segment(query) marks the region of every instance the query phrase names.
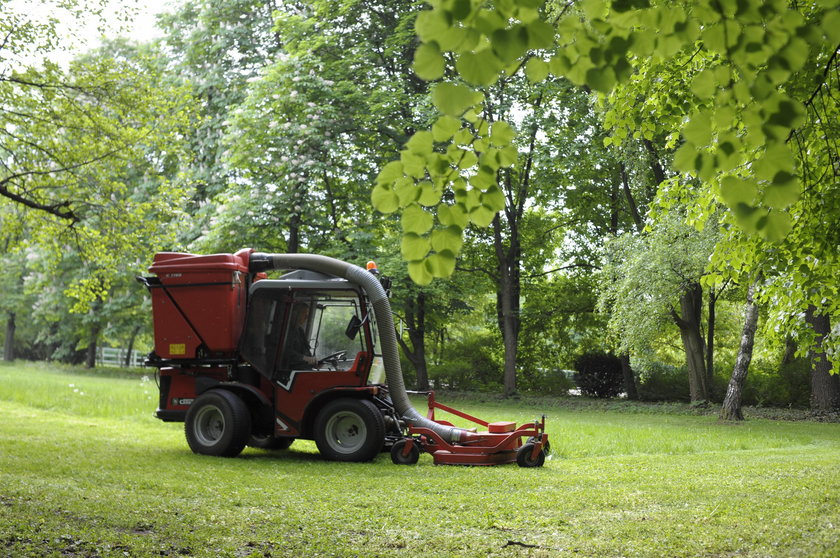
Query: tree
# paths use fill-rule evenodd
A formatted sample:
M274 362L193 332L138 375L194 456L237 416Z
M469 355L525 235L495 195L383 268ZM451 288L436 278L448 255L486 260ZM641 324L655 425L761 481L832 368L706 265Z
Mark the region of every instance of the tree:
M3 67L0 81L0 205L19 206L24 212L29 240L54 254L53 262L71 246L88 265L88 276L80 276L68 293L78 299L83 312L86 304L107 290L124 261L138 246L153 245L161 236L162 224L178 214L182 191L165 180L178 151L177 135L184 120L179 91L166 85L155 62L156 52L117 41L73 59L64 68L48 60L45 53L59 40L54 23L35 24L24 14L14 14L3 22L5 32L2 47L11 63ZM20 223L3 219L1 235L20 234ZM26 54L44 57L28 66L20 59ZM127 176L138 179L129 184Z
M751 284L747 289L746 302L744 313L744 325L736 363L730 379L720 413L720 419L725 420L743 420L743 414L741 408L741 401L744 383L746 379L752 357L755 335L758 319L759 309L754 299L755 284Z
M650 140L645 129L656 130L656 121L665 113L667 122L680 122L670 132L669 145L677 148L672 167L682 174L657 195L667 202L691 200L688 221L699 224L721 209L727 237L713 255L711 267L725 267L722 261L736 245L744 254L734 272L748 274L768 265L768 253L778 266L758 297L783 299L788 316L801 314L809 302L820 301L820 310L836 316L835 278L837 270L835 231L831 230L827 244L817 223L837 223L837 207L817 201L837 198L836 104L829 92L832 77L838 73L839 14L835 0L816 5L787 5L782 2L743 2L736 5L707 1L685 5L647 2L588 2L558 6L530 0L482 3L432 1L432 9L418 16L417 31L423 43L414 60L419 75L433 81L447 76L448 60L467 85L445 81L434 85L433 102L444 115L465 123L467 133L443 136L421 153L427 163L420 168L385 166L374 189L374 202L388 209L410 208L393 197L397 183L425 181L466 194L455 204L428 203L440 227L449 227L453 213L481 216L502 207L493 201L496 173L493 165L464 179L454 170L460 155L448 146L467 147L478 156L495 157L481 123L485 97L477 90L521 69L535 82L552 74L565 76L573 82L607 94L621 84L633 92L632 104L641 96L656 98L658 108L636 121L638 137ZM420 282L452 272L445 262L456 255L433 247L421 237L409 258ZM656 88L643 90L660 74L673 74L676 67L682 70L683 79L658 79ZM772 314L768 322L789 331L791 321ZM773 287L792 281L797 288L784 291ZM837 345L835 336L820 337L822 344ZM804 268L819 279L800 281ZM808 335L801 322L795 326L802 335Z
M620 350L633 354L649 354L665 325L672 324L678 326L684 351L692 401L706 401L710 399L710 376L706 368L706 343L702 329L702 290L700 284L709 257L717 239L717 227L710 225L699 231L682 223L684 216L677 210L666 216L661 216L659 222L642 236L626 235L613 242L601 287L600 306L610 310L610 326L620 339Z

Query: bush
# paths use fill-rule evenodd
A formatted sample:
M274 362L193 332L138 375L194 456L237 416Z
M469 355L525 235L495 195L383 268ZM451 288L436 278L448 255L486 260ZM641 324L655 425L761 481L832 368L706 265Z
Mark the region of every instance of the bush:
M810 403L810 364L807 359L797 358L788 363L784 364L777 370L771 370L752 365L745 382L742 402L746 405L773 407L783 407L808 408Z
M567 372L572 372L557 368L552 368L548 369L538 369L534 371L529 371L523 370L518 379L518 386L524 391L545 395L566 396L571 389L576 387L575 383Z
M464 390L478 390L497 391L501 390L503 372L502 368L493 357L491 350L497 344L491 334L478 333L466 336L458 341L454 341L447 345L440 365L429 364L429 377L435 389Z
M690 401L690 394L687 371L679 368L661 363L647 363L640 373L639 381L637 386L640 398L644 401Z
M575 362L576 373L573 378L584 395L600 398L608 398L616 396L624 391L624 383L620 358L604 353L587 353L577 358Z

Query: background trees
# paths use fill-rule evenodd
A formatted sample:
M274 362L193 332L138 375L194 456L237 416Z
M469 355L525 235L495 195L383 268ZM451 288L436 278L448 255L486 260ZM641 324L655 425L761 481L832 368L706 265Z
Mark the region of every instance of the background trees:
M243 0L215 7L187 0L160 19L164 37L154 45L109 42L66 65L22 62L24 52L42 53L57 37L53 28L27 23L23 15L4 18L3 68L0 74L0 216L0 238L7 247L1 281L16 293L2 300L7 344L23 334L32 353L63 357L105 340L141 340L145 312L125 278L140 272L158 248L229 252L247 244L264 250L321 252L362 263L375 256L396 279L394 291L406 359L414 365L417 385L482 386L512 394L521 389L537 390L584 352L612 349L622 358L628 395L648 388L671 365L686 370L675 377L696 402L719 398L739 347L744 289L755 281L754 301L760 308L753 363L768 379L794 353L813 356L813 406L834 409L840 393L829 363L837 361L838 182L837 97L840 16L834 0L808 7L774 2L579 2L441 0L427 3L330 0L304 3ZM72 307L74 319L21 325L20 313L35 305L36 284L58 296L60 316ZM62 276L50 286L40 273Z

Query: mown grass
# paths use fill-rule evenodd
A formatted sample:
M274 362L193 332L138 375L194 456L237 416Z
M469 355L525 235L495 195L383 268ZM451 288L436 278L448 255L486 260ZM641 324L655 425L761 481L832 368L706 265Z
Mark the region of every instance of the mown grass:
M249 449L238 459L209 458L189 453L180 424L164 424L151 417L157 400L154 383L139 377L103 377L40 365L16 364L0 367L0 556L732 556L840 556L840 424L754 420L738 425L724 424L711 417L549 407L547 415L554 454L543 469L522 469L515 466L480 468L434 466L426 454L415 467L398 467L384 454L369 464L344 464L321 461L312 442L296 442L289 451L270 453ZM460 399L455 406L492 420L530 420L540 411L528 401L507 402Z

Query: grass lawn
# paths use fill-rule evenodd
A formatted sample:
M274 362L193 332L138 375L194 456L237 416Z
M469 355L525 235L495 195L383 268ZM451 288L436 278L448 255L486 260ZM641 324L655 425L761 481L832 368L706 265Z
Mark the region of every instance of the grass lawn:
M554 454L541 469L512 466L481 468L434 466L430 455L422 455L417 466L394 466L386 453L371 463L346 464L321 461L313 442L296 442L289 450L272 453L249 449L236 459L196 456L187 447L181 424L164 424L153 417L157 392L154 382L140 377L111 377L17 362L0 368L0 556L625 556L840 556L840 424L755 419L736 425L719 423L714 417L640 412L638 407L571 409L556 404L543 409L526 400L507 402L456 401L453 405L485 418L523 422L545 411Z

